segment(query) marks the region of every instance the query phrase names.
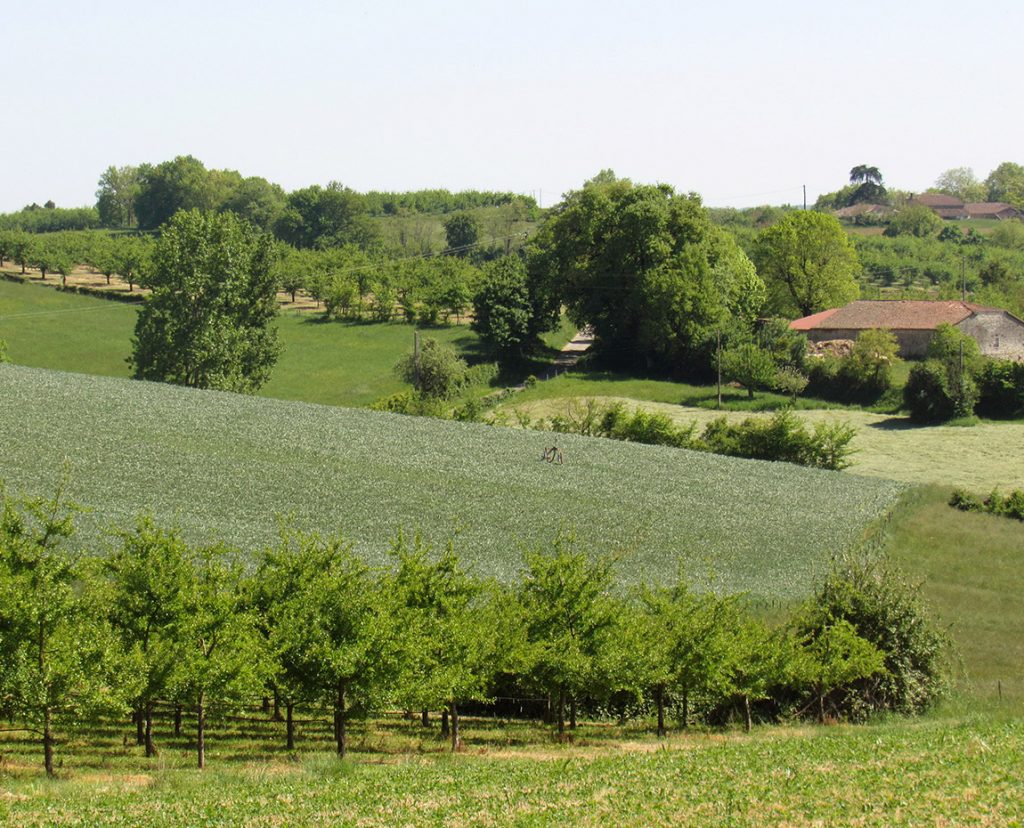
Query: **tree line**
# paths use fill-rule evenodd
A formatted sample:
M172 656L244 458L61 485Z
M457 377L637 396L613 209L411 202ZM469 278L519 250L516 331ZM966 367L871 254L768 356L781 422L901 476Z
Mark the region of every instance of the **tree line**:
M914 590L884 568L854 563L829 575L820 589L781 624L766 624L742 597L695 589L681 574L673 585L620 589L614 573L625 561L588 555L561 533L545 548L526 550L517 579L506 585L474 574L460 561L453 542L437 549L417 534L398 533L391 539L387 566L369 566L343 537L308 534L284 522L277 545L249 554L221 545L196 546L146 517L113 532L112 547L105 556L89 556L74 547L74 507L59 488L53 498L16 498L0 491L0 712L38 736L47 773L52 773L59 732L71 722L131 718L148 757L159 752L153 714L158 704L170 704L194 726L197 765L205 765L206 716L273 694L285 711L285 743L295 746L295 709L314 707L331 711L336 753L345 756L352 722L387 709L442 711L453 751L461 747L460 709L514 693L546 696L553 726L560 735L582 715L654 717L661 736L674 716L681 728L698 720L715 725L737 715L746 726L790 716L858 718L878 709L914 713L930 705L942 688L942 638L929 625Z

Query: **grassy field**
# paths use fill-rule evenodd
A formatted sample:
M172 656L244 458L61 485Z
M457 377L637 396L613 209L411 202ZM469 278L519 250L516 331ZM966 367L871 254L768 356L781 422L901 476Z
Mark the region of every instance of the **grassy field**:
M211 722L207 771L193 770L189 738L170 738L165 723L157 722L161 755L149 761L122 742L128 728L108 728L99 744L93 731L87 748L74 736L59 749L67 759L56 780L40 779L34 747L8 737L2 745L0 820L9 825L370 825L581 825L804 826L1019 825L1024 811L1019 772L1024 760L1024 721L994 715L855 726L758 728L750 735L733 732L678 734L659 742L647 733L592 724L579 728L572 743L556 743L536 726L465 719L466 753L445 756L443 740L415 725L395 721L370 723L355 737L353 753L342 763L331 755L325 720L315 733L303 732L295 754L282 749L281 724ZM273 733L276 743L252 738Z
M324 323L317 314L282 313L278 321L283 352L269 382L260 392L262 396L347 406L364 406L408 387L391 370L402 354L412 349L414 327L400 323L380 324ZM137 306L68 293L33 284L19 284L0 279L0 337L7 341L11 361L22 365L114 377L129 377L128 364ZM421 335L451 344L470 358L478 353L479 339L466 325L421 329ZM552 341L560 348L559 334Z
M832 472L567 435L557 437L565 465L541 462L542 450L553 442L551 434L271 400L0 365L0 421L5 422L5 451L0 461L0 475L13 489L42 494L52 491L66 457L70 466L70 494L90 510L79 518L86 536L94 546L109 523L124 525L145 510L162 522L177 522L194 540L220 533L229 541L249 549L274 540L277 515L293 515L301 527L342 531L372 560L382 560L387 541L399 527L419 527L438 542L457 532L459 552L483 572L508 577L518 572L523 545L547 544L560 529L574 530L586 549L624 554L619 571L627 581L673 577L680 556L694 575L717 572L723 588L778 599L803 595L834 554L849 546L893 502L898 484Z
M1006 490L1024 487L1024 465L1019 461L1024 454L1024 422L984 422L968 427L949 425L921 427L912 424L905 418L852 409L848 410L799 410L797 414L811 424L825 420L847 421L856 427L857 433L852 443L855 450L849 472L910 483L932 483L964 488L986 494L996 487ZM592 396L601 403L619 402L666 414L676 422L685 424L696 422L699 427L722 415L735 421L752 415L744 412L720 411L656 402L637 402L629 393L631 383L625 383L622 396ZM547 418L566 411L570 401L563 397L537 398L532 390L505 403L506 415L514 423L511 412L517 410L533 418Z
M887 550L894 562L922 585L923 593L957 647L953 665L956 688L972 700L995 703L1002 700L1015 703L1019 712L1024 712L1024 591L1024 523L997 516L961 512L948 506L949 488L929 487L917 490L904 501L888 526Z

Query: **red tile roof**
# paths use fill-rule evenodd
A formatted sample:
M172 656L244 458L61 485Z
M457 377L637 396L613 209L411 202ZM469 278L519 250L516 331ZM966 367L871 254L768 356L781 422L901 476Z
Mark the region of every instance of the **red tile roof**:
M965 204L965 209L968 214L973 217L980 217L996 215L1005 211L1018 212L1013 206L1005 203L997 202L986 202L984 203L969 203Z
M952 196L940 193L924 193L912 197L911 201L917 203L934 208L962 208L964 205L962 201Z
M859 300L842 307L821 312L790 323L790 328L798 331L821 330L859 330L879 328L887 328L893 330L932 330L942 323L956 324L978 312L998 312L998 309L985 307L960 301L884 300Z

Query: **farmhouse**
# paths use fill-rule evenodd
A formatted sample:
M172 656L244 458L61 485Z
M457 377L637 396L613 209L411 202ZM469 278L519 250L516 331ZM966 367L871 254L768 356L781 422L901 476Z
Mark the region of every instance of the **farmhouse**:
M925 193L910 197L910 205L922 205L928 207L940 217L944 219L967 219L968 215L963 202L955 197L940 193Z
M1011 205L1001 202L985 202L965 203L955 197L940 193L924 193L910 197L910 204L927 206L941 218L954 220L977 219L998 219L1021 218L1021 212Z
M839 308L834 308L793 321L789 328L805 333L811 343L835 340L854 340L863 330L884 328L892 331L899 343L901 357L923 357L939 323L949 323L977 340L983 354L998 358L1024 360L1024 321L1001 309L981 306L963 301L873 300L859 300Z
M974 219L997 219L1002 220L1021 217L1021 212L1011 205L1000 202L985 202L981 203L968 203L963 206L969 218Z

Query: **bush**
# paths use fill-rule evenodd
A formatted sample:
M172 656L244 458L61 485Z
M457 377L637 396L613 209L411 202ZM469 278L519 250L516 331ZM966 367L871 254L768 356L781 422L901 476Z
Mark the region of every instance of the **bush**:
M943 673L946 640L934 626L921 600L919 588L909 583L900 575L876 560L871 562L844 563L829 575L822 587L796 620L797 633L811 641L839 622L848 622L857 634L878 649L884 655L884 671L855 681L833 692L829 700L834 710L855 718L879 711L914 713L927 709L939 698L945 688Z
M891 331L884 329L862 331L858 336L850 355L842 361L839 373L845 384L849 386L850 393L861 399L876 400L892 386L892 368L898 362L899 344Z
M412 385L424 398L445 399L454 394L465 382L468 371L467 364L452 347L428 338L423 341L418 360L413 352L404 356L394 368L402 379Z
M1024 363L1007 360L987 360L978 375L979 397L976 410L979 415L992 418L1013 418L1024 417Z
M791 412L783 411L768 419L747 418L743 422L730 424L724 416L708 424L695 447L715 453L754 459L789 462L812 467L837 470L847 467L853 450L850 444L856 431L847 423L818 423L812 432Z
M859 335L850 354L845 357L827 356L809 361L809 393L815 396L836 401L869 404L877 402L892 386L892 368L898 361L898 344L892 333L886 330L868 330Z
M977 388L969 374L950 377L946 367L933 359L913 366L904 389L903 403L913 421L923 423L937 423L971 415L977 399Z
M647 444L668 446L746 458L786 462L826 469L841 469L847 466L853 450L850 443L856 432L846 423L818 423L811 432L789 411L780 412L769 419L749 418L740 423L730 423L724 416L709 423L700 437L695 437L696 423L685 426L676 425L667 415L640 409L630 412L620 403L602 405L591 398L583 402L571 401L564 413L553 417L545 426L552 431L602 437Z
M994 490L983 502L961 489L957 489L953 493L948 504L963 511L982 512L1024 521L1024 490L1014 490L1008 495L1002 495L998 490Z
M771 353L753 344L747 344L725 350L722 354L722 373L728 380L737 382L747 389L749 398L754 398L754 391L771 387L776 375L776 364Z

